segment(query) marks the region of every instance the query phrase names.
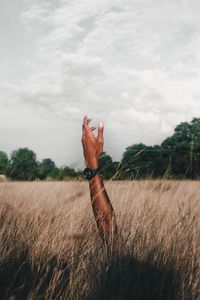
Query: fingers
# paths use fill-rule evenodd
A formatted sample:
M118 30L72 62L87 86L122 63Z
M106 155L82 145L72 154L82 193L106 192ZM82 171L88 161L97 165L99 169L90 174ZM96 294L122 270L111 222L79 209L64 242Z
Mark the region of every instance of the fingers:
M83 135L85 138L87 134L88 135L94 137L95 137L93 133L93 132L96 128L96 126L92 126L91 128L88 126L91 120L91 118L86 115L85 117L84 115L83 123L83 127L82 125L83 129Z
M91 118L87 116L87 124L89 124L91 120Z
M98 143L97 150L97 156L99 156L103 151L103 141L104 141L103 137L103 133L104 127L103 122L100 122L98 128L98 132L97 145Z
M101 142L96 142L98 143L97 152L97 156L98 158L103 151L103 143Z
M102 141L97 139L97 157L101 156L100 155L103 151L103 142Z
M90 132L89 127L88 125L91 119L87 119L89 118L85 115L83 119L82 130L83 128L83 134L85 135Z
M84 115L82 126L82 133L84 137L86 133L85 130L85 117Z
M82 136L85 136L85 132L84 125L82 125Z
M87 134L90 135L94 136L96 140L100 142L100 143L103 142L103 124L101 121L98 128L98 137L95 137L93 133L93 132L96 128L96 126L92 126L91 128L88 126L91 121L91 118L86 115L85 115L83 119L82 129L83 135L83 137L86 137Z
M90 121L91 123L91 118L90 117L86 115L85 117L84 115L84 123L87 125L89 125Z
M100 122L98 128L98 142L103 142L103 133L104 127L103 122Z

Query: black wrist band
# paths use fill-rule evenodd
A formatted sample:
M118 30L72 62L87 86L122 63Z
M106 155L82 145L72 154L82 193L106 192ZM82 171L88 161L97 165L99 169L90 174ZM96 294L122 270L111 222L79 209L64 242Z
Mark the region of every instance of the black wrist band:
M87 180L91 180L96 174L100 172L101 168L100 167L95 169L85 168L83 172L84 176Z

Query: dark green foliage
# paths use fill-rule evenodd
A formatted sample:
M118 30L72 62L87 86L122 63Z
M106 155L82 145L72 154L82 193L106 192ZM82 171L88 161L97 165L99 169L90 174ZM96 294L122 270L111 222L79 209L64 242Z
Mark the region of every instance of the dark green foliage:
M55 178L59 176L59 171L56 167L54 161L53 161L49 158L45 158L47 159L43 159L41 163L39 165L39 178L42 179L42 180L48 178L46 177L50 177Z
M81 169L77 169L76 172L77 179L82 180L84 179L83 170Z
M60 180L60 169L59 168L55 166L52 170L50 174L49 174L51 178L56 180Z
M12 152L10 162L9 161L9 166L7 169L6 175L12 179L17 180L33 180L37 178L38 176L38 164L36 160L36 155L33 151L28 149L29 148L22 148Z
M62 168L58 168L53 161L49 158L44 159L39 164L36 160L36 155L33 151L26 148L22 148L12 152L10 161L7 160L7 165L4 163L6 165L6 169L5 173L10 179L15 180L34 180L38 179L43 180L49 177L56 180L61 180L67 178L74 178L78 176L74 169L70 168L66 166ZM2 154L2 157L0 151L0 163L2 158L2 162L6 162L6 154Z
M131 179L136 177L144 172L145 168L145 155L141 154L144 152L146 146L145 145L141 143L142 144L137 144L127 147L126 150L123 155L122 162L121 160L123 170L122 175L122 179Z
M163 177L168 167L170 160L168 153L168 151L161 146L157 145L153 146L146 146L143 144L136 144L126 148L126 150L123 155L122 162L122 172L121 178L124 179L142 178L151 177Z
M0 151L0 174L5 174L6 172L6 170L8 166L8 157L6 153L2 151Z
M173 135L165 140L161 145L151 146L147 146L143 144L135 144L126 148L126 151L124 152L121 164L121 174L120 179L147 178L149 177L154 178L160 177L171 178L191 178L195 179L199 177L200 171L200 118L194 118L191 123L183 122L176 127Z
M74 169L67 166L64 167L60 169L59 179L61 180L70 178L74 178L78 176L77 175Z
M165 140L161 145L149 146L142 144L135 144L126 148L126 150L123 155L122 162L122 166L121 179L146 178L150 177L155 178L160 177L181 179L186 178L198 179L200 172L200 118L195 118L190 122L192 123L184 122L177 126L173 135Z
M194 118L191 123L184 122L180 124L176 127L173 135L165 140L164 140L162 144L163 148L168 150L170 154L171 162L171 168L172 172L176 178L192 178L194 179L199 177L200 171L200 118Z
M99 160L99 167L101 167L102 172L104 175L104 179L110 179L110 178L114 179L117 175L117 171L119 166L119 162L113 162L112 158L105 152L104 152L100 155Z

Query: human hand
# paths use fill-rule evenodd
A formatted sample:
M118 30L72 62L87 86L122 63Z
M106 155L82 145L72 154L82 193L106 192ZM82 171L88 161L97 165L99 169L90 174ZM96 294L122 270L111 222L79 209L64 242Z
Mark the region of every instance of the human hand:
M84 155L86 167L93 169L99 168L98 167L98 160L100 155L103 151L103 144L104 140L103 137L103 131L104 127L102 122L99 123L98 130L98 135L96 138L93 132L96 128L95 126L91 127L91 128L88 126L91 120L91 118L84 116L82 127L82 136L81 143L82 141Z

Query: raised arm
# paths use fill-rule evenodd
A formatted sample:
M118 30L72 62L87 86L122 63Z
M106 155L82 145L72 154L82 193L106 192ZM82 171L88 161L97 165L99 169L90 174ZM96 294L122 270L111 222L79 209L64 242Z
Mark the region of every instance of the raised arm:
M90 193L93 211L95 219L99 232L100 236L105 244L113 249L113 247L116 241L117 233L117 228L115 214L109 198L103 183L103 178L101 174L96 174L89 182ZM82 131L83 129L82 140L83 149L85 161L86 168L95 169L99 167L99 163L98 162L99 156L103 151L103 124L101 121L98 127L98 135L96 138L93 132L97 127L88 127L91 119L85 116L83 120Z

